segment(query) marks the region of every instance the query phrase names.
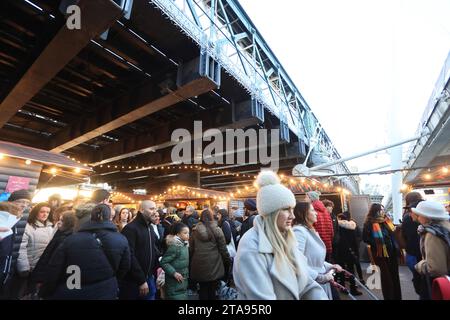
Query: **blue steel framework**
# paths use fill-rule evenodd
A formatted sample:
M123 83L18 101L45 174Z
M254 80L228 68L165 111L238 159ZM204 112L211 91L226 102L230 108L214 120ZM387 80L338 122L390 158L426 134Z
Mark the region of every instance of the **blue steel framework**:
M311 146L313 140L317 152L332 161L341 158L317 119L295 85L241 6L236 0L153 0L149 2L158 8L175 24L186 34L198 44L201 49L202 54L208 54L216 61L248 91L252 98L257 101L265 108L280 119L280 127L283 140L289 141L289 129L301 139ZM358 193L357 182L352 176L344 181L339 181L352 191ZM349 169L342 163L334 166L335 173L348 173Z

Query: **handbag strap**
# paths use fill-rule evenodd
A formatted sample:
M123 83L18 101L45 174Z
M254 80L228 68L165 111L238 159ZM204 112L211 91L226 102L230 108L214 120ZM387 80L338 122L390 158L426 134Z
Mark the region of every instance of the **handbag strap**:
M91 233L99 245L103 253L107 259L112 270L114 276L116 276L116 274L114 266L109 256L106 252L104 248L103 244L101 240L97 235L98 234L94 232L92 233Z

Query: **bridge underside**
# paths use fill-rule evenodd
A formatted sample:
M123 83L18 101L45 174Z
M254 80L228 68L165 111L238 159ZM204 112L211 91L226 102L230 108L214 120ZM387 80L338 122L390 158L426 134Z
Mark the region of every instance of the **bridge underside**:
M172 132L179 127L193 133L194 121L202 121L203 130L218 128L225 136L225 129L278 129L281 121L266 109L260 107L238 81L223 70L208 55L202 55L196 44L184 34L147 1L135 0L130 18L120 17L122 11L110 0L92 1L82 0L78 3L82 10L82 23L80 31L68 31L57 0L5 0L0 2L0 135L3 140L64 154L81 162L94 166L95 173L91 178L91 182L106 182L124 192L143 187L155 194L173 184L189 181L199 187L221 190L230 190L234 187L248 183L249 177L261 169L260 161L232 165L222 164L201 165L205 169L227 171L235 175L214 174L205 170L192 170L173 163L171 153L174 143L171 139ZM308 151L308 143L289 130L289 138L280 136L280 172L289 175L293 166L303 161ZM247 156L262 147L247 144L244 149ZM212 66L218 73L202 72L202 64ZM106 40L100 35L108 28ZM155 167L173 165L168 169Z

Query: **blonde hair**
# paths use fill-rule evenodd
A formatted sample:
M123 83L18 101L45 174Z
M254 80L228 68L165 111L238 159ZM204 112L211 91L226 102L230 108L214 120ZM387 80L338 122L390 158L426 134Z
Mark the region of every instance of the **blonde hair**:
M273 213L266 216L261 216L262 218L263 229L273 248L274 259L275 263L279 266L287 262L297 275L301 274L300 273L300 269L298 267L294 253L297 248L297 242L293 232L290 228L285 232L281 232L278 227L277 222L281 209L277 213Z

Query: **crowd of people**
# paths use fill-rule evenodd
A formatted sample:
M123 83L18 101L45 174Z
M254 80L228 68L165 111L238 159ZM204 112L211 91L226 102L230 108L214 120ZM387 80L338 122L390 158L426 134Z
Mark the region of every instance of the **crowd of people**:
M147 200L140 202L139 210L113 205L108 190L96 190L89 200L81 203L63 202L58 195L51 196L46 203L31 204L32 196L27 190L14 191L6 202L0 202L0 213L15 216L18 221L11 229L0 228L0 299L58 299L153 300L157 299L180 300L192 299L197 293L200 300L233 299L299 300L304 299L323 300L340 299L339 288L344 288L350 281L350 293L354 296L363 294L351 274L358 274L360 286L365 284L360 263L360 244L363 240L368 246L370 261L380 269L383 298L387 300L398 300L402 298L399 277L399 259L406 250L405 261L412 273L414 287L421 299L431 299L431 282L448 274L450 267L450 225L448 212L438 203L423 200L419 193L408 193L401 226L395 226L386 214L382 205L372 204L363 225L359 227L348 211L337 214L332 201L325 199L316 191L308 192L305 201L297 201L293 193L281 184L277 175L270 171L262 171L257 178L258 191L256 199L245 200L242 215L235 206L230 211L216 207L206 207L200 212L190 205L181 211L166 204L159 209L154 201Z

